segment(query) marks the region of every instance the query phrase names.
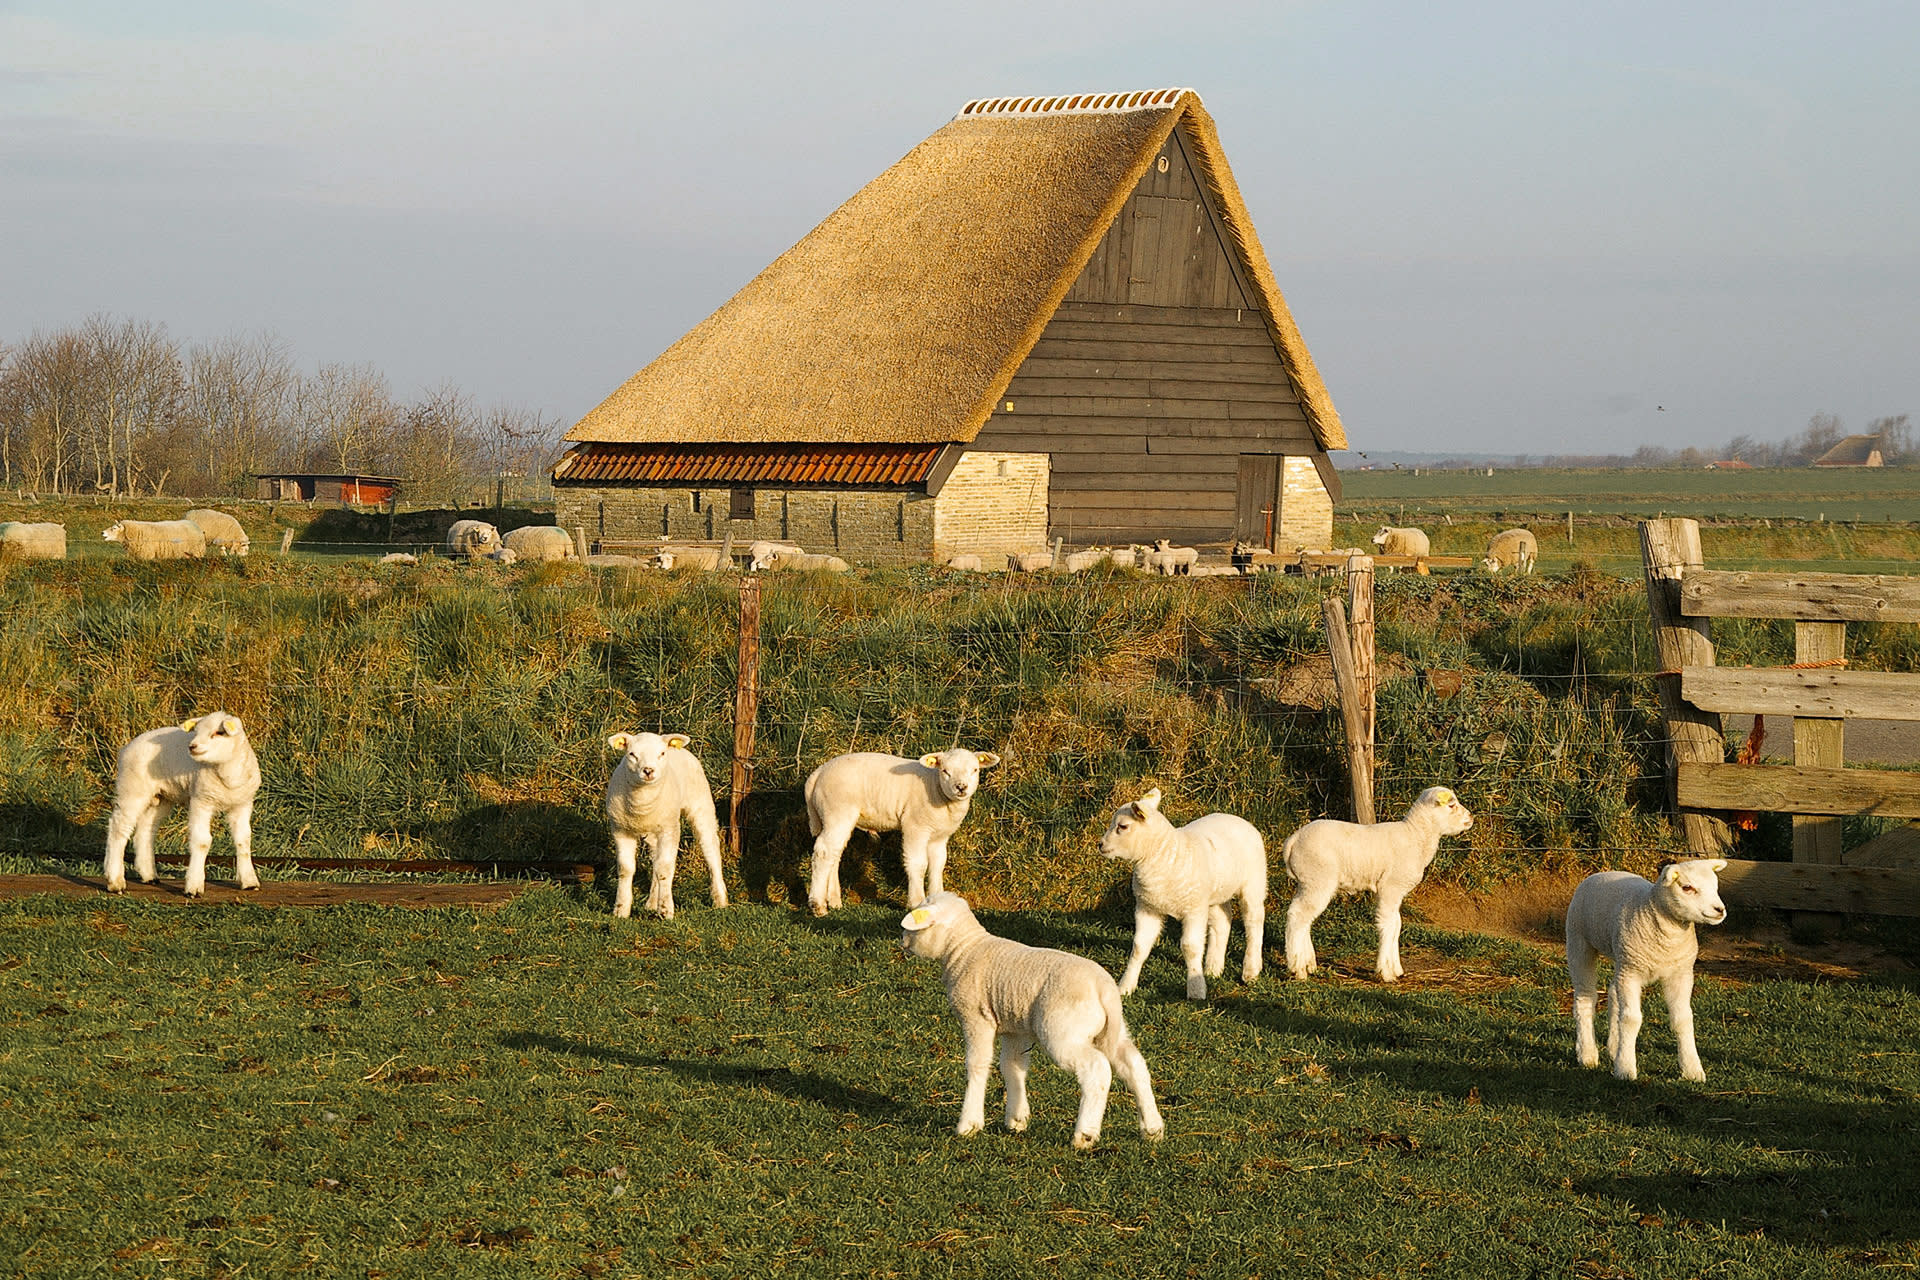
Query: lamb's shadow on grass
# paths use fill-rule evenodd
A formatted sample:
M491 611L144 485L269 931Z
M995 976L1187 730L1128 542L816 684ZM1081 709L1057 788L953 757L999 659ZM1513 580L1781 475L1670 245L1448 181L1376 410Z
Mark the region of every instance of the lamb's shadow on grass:
M605 864L609 861L607 832L604 821L579 808L540 801L514 800L480 806L443 822L424 824L408 832L435 847L445 858L501 862L570 860L583 863Z
M906 1118L915 1110L894 1099L808 1071L797 1071L787 1066L749 1066L636 1054L620 1049L543 1033L522 1032L499 1035L498 1044L520 1052L536 1050L618 1066L664 1069L701 1082L748 1088L763 1088L792 1100L816 1103L829 1110L898 1121Z
M65 859L99 859L105 844L106 828L104 817L85 823L77 821L64 809L43 803L11 801L0 804L0 846Z

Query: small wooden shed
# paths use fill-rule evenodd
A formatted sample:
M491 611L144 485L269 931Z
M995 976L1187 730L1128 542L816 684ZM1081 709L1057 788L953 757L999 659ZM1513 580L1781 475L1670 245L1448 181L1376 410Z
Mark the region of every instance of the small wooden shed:
M1209 116L1191 89L973 101L576 424L553 474L560 522L603 540L665 536L783 537L871 562L1037 551L1059 538L1074 546L1164 538L1222 549L1236 540L1284 550L1329 545L1338 480L1326 452L1347 446L1341 422L1280 292Z
M331 501L346 505L377 505L387 503L395 494L402 481L398 478L351 474L278 473L257 475L257 498L268 500Z

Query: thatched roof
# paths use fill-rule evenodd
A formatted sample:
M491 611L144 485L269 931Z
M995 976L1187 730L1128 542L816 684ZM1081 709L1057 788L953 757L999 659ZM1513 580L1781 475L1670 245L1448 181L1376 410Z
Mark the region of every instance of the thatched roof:
M1817 467L1842 466L1877 466L1876 457L1883 446L1883 437L1879 434L1861 434L1844 437L1811 464Z
M1279 290L1210 119L1195 92L1175 89L1139 93L976 101L855 195L721 307L591 411L566 436L572 441L762 443L782 442L925 443L972 440L1149 165L1177 126L1212 197L1320 445L1331 450L1347 446L1341 423Z

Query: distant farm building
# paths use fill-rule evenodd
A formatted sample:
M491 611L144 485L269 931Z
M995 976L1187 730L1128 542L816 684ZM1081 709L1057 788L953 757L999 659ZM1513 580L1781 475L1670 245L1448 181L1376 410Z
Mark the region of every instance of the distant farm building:
M1193 91L1172 89L1138 93L973 101L581 420L553 473L560 523L609 541L670 537L784 538L872 563L1038 551L1060 537L1073 546L1170 538L1222 549L1236 539L1282 549L1329 546L1338 480L1326 451L1347 447L1340 420L1277 286L1211 120Z
M1745 470L1754 469L1753 464L1744 460L1734 459L1725 459L1708 462L1705 469L1722 470Z
M257 497L268 500L339 502L343 505L375 505L387 503L393 496L401 482L398 478L347 474L283 473L257 475Z
M1816 467L1883 467L1884 463L1882 451L1884 440L1880 434L1847 435L1811 464Z

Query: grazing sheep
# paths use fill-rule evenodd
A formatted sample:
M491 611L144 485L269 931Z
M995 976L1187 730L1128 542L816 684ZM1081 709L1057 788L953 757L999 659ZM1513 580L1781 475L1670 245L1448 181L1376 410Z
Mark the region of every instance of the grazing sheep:
M1599 1065L1593 1026L1599 959L1604 954L1614 962L1608 989L1609 1021L1608 1051L1618 1079L1637 1079L1636 1042L1642 1022L1641 997L1646 983L1660 983L1677 1040L1682 1079L1698 1082L1706 1078L1695 1043L1691 996L1697 947L1696 924L1720 924L1728 914L1719 896L1717 873L1728 864L1720 858L1672 862L1661 869L1653 882L1627 872L1605 871L1589 876L1575 888L1566 915L1567 962L1573 985L1577 1060L1584 1068Z
M1310 932L1313 923L1339 892L1375 892L1379 934L1378 973L1383 981L1393 982L1404 974L1398 947L1401 903L1423 877L1443 837L1469 831L1474 818L1449 787L1431 787L1422 792L1400 822L1364 825L1326 818L1309 823L1289 837L1283 847L1283 861L1297 886L1287 913L1285 952L1290 975L1304 979L1317 968Z
M800 553L781 553L772 560L770 568L775 571L817 571L822 570L838 573L847 572L850 568L848 562L837 556L825 554Z
M1099 1138L1113 1075L1117 1073L1140 1103L1143 1137L1158 1141L1166 1130L1154 1098L1149 1068L1126 1028L1119 990L1105 970L1091 960L1057 950L1032 947L987 933L959 895L937 891L902 919L902 949L910 955L937 961L965 1041L966 1085L956 1134L967 1137L984 1129L985 1092L997 1036L1001 1041L999 1062L1006 1093L1005 1126L1013 1133L1026 1130L1031 1115L1026 1085L1032 1047L1037 1042L1057 1063L1075 1073L1080 1083L1080 1104L1071 1143L1077 1149L1092 1148Z
M1136 926L1131 954L1118 986L1122 996L1134 992L1143 964L1169 916L1182 923L1181 949L1186 963L1188 999L1206 999L1206 977L1218 977L1224 970L1230 922L1224 906L1238 897L1245 922L1245 952L1241 978L1251 984L1262 970L1264 910L1267 887L1267 864L1264 843L1259 831L1242 818L1226 813L1211 813L1176 829L1160 811L1161 791L1156 788L1116 811L1099 845L1102 856L1132 863Z
M501 545L501 537L496 527L486 522L468 519L463 519L452 523L447 536L447 547L449 555L477 558L498 549Z
M1184 575L1189 573L1197 562L1199 554L1197 548L1173 545L1167 538L1156 540L1151 548L1138 549L1137 554L1141 568L1166 576Z
M881 753L848 753L830 759L807 776L804 791L813 846L808 901L814 915L821 916L843 904L838 867L847 842L856 828L872 833L900 830L910 906L918 906L928 892L941 892L948 841L964 820L979 785L979 772L1000 762L996 753L952 748L913 759Z
M250 539L237 519L227 513L212 509L191 509L183 517L201 529L208 549L228 556L245 557L250 549Z
M122 543L132 558L146 561L202 557L206 549L206 538L198 525L186 520L155 522L121 520L104 529L102 536L105 541Z
M1053 561L1050 552L1009 553L1007 557L1007 567L1010 572L1029 573L1044 572L1051 569Z
M1538 555L1537 539L1531 531L1521 528L1514 528L1495 534L1489 541L1482 565L1488 573L1498 573L1504 568L1513 567L1523 574L1532 574Z
M711 901L717 909L729 905L720 857L717 817L708 781L699 760L685 749L690 739L683 734L619 733L609 736L608 745L623 754L610 779L604 798L615 850L618 879L613 909L615 917L630 917L639 840L645 839L651 852L651 875L646 908L669 920L674 916L672 884L684 819L690 823L710 874Z
M803 548L793 542L770 540L756 540L751 542L748 549L750 570L754 572L764 571L772 567L774 561L782 555L803 554Z
M385 554L379 558L378 563L387 565L408 566L414 566L418 564L418 557L410 553L393 552Z
M572 537L563 529L557 526L524 526L508 531L503 538L504 547L515 554L520 561L536 562L547 561L563 561L574 559L577 553Z
M658 568L669 571L674 569L712 571L722 568L719 548L677 544L662 545L653 558Z
M957 571L980 572L984 567L980 556L972 554L950 556L945 562L944 568Z
M262 778L258 762L239 718L217 711L180 724L142 733L122 748L118 755L113 808L110 814L103 869L108 891L123 892L126 888L124 854L130 836L134 842L136 875L149 884L156 878L153 836L156 826L180 803L188 805L188 863L183 892L193 898L205 892L205 865L212 841L212 820L217 813L225 816L234 845L236 878L242 890L260 887L251 859L251 811Z
M1383 526L1373 537L1372 542L1378 554L1423 557L1431 554L1429 537L1419 528Z
M62 524L54 522L0 522L0 560L65 559L67 546L66 532Z

